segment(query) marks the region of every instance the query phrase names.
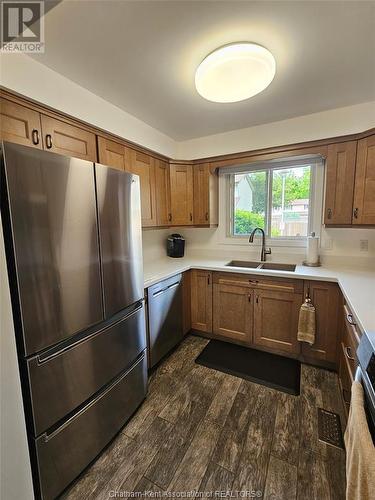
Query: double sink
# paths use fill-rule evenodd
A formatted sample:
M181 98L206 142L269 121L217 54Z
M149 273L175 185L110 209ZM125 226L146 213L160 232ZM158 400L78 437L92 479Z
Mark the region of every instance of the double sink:
M234 267L247 268L255 269L274 270L294 272L296 268L296 265L292 264L279 263L267 262L243 261L237 260L233 260L226 264L226 266Z

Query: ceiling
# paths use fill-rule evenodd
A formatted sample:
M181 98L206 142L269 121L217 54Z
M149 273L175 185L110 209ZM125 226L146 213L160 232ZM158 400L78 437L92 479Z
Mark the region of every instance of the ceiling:
M35 59L140 119L178 141L271 122L357 103L375 100L375 2L252 1L63 1L45 16L46 54L34 55ZM274 54L277 65L276 77L265 91L245 101L229 104L207 102L195 91L194 76L196 67L206 55L219 46L236 41L251 41L263 45Z

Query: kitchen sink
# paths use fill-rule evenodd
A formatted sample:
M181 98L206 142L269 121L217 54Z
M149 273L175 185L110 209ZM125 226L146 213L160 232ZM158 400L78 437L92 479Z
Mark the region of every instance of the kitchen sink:
M267 262L260 265L259 269L272 270L289 271L294 272L296 268L296 265L292 264L291 264Z
M258 268L261 264L260 262L250 261L245 261L233 260L226 264L226 266L249 268Z
M226 266L246 268L259 269L270 270L274 270L287 271L294 272L296 268L296 265L292 264L265 262L245 261L233 260L226 264Z

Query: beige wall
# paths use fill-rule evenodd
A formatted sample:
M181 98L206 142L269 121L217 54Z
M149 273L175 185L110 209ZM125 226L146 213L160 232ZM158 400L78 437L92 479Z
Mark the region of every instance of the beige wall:
M24 416L16 349L12 314L10 300L4 249L3 231L0 218L0 284L1 288L0 299L0 411L0 498L6 500L29 500L34 499Z

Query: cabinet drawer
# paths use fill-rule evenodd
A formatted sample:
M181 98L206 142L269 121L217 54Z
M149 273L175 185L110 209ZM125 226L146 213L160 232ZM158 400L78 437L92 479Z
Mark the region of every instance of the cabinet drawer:
M348 412L349 410L351 395L351 387L353 380L352 373L348 363L344 345L341 343L339 351L339 375L340 385L342 396L343 401Z
M239 285L254 288L260 290L270 290L282 292L298 293L302 293L303 289L303 281L301 280L286 279L273 277L265 277L257 275L245 275L241 274L220 272L221 273L214 273L214 283L238 286Z
M42 495L43 499L51 499L57 497L83 470L102 450L128 420L145 397L147 385L147 369L145 353L126 373L121 375L108 387L59 427L50 433L41 435L35 442Z
M355 372L358 361L357 358L356 351L358 347L359 341L358 335L354 324L350 322L351 315L347 307L344 304L344 323L342 339L342 345L344 354L346 358L347 364L350 369L352 376L354 377Z

